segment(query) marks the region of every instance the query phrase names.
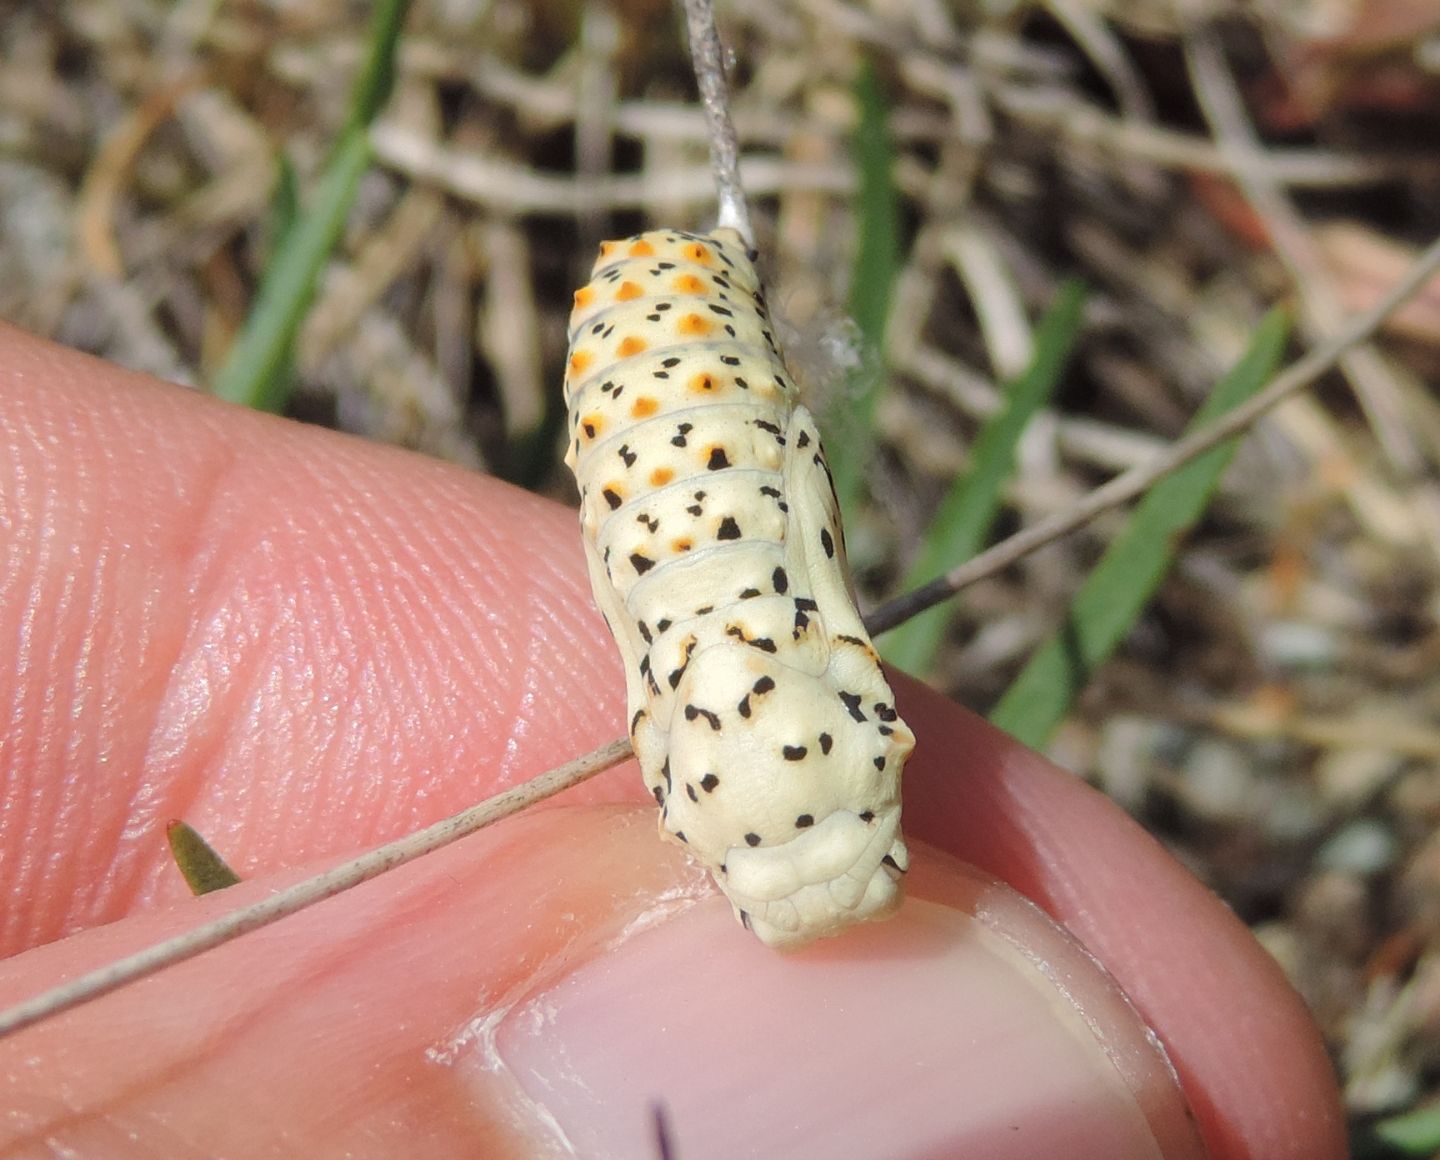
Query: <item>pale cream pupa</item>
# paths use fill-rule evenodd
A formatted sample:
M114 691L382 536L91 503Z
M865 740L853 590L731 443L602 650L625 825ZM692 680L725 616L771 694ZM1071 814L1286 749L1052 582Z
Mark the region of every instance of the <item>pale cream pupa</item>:
M663 229L603 244L589 283L574 295L565 391L570 416L567 461L579 483L583 534L595 598L620 649L626 673L631 739L647 785L659 805L661 830L706 865L743 923L772 947L793 947L894 912L909 859L899 828L901 770L913 744L853 601L833 485L813 417L800 403L777 349L752 255L734 230L718 229L710 236Z

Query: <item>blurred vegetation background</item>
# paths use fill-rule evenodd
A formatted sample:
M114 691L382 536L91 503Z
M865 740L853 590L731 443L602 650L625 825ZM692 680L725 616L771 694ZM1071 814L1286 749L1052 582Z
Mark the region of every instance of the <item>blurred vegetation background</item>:
M1180 435L1241 356L1250 386L1376 300L1440 228L1440 14L1428 0L968 3L951 0L721 0L745 179L792 368L827 429L863 596L873 605L1153 455ZM565 317L599 240L662 224L703 229L713 214L706 145L678 13L661 0L454 0L366 5L300 0L57 0L11 8L0 23L0 318L127 366L492 472L569 503L573 486L559 462ZM1034 740L1137 816L1249 923L1310 1003L1335 1052L1361 1152L1427 1155L1440 1148L1424 1099L1440 1085L1440 414L1440 285L1433 285L1312 391L1286 404L1186 493L1162 495L1141 531L1117 512L966 591L954 607L880 643L951 696L1020 730L1041 716L1014 692L1018 673L1100 601L1113 639L1083 675L1041 681L1052 722ZM1130 540L1157 558L1086 574Z

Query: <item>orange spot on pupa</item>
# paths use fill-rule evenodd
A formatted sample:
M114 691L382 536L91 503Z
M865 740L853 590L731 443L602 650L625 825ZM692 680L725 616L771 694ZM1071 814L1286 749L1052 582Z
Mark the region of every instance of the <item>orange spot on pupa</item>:
M673 551L678 553L691 551L693 544L692 540L687 538L678 538L672 542L671 547Z
M713 391L718 384L714 376L708 373L702 373L693 377L689 383L690 391L697 393L707 393Z
M603 431L605 424L605 418L597 412L581 417L580 426L587 439L594 439Z
M593 302L595 295L592 287L586 286L574 292L574 308L579 309L588 306Z
M701 264L709 264L711 257L711 250L706 246L697 242L692 242L686 246L682 252L688 260Z
M631 244L628 251L628 256L636 258L643 257L649 257L654 255L654 247L647 241L642 239Z
M651 485L655 487L661 487L671 482L674 477L674 473L673 469L663 467L654 469L649 477Z
M643 338L631 335L623 339L618 348L618 355L622 358L634 356L646 350L648 345Z
M648 417L656 413L659 408L659 404L655 398L647 396L639 396L631 406L631 416L638 419Z
M569 364L569 372L571 376L578 376L590 367L594 359L593 353L586 351L576 351L570 355Z
M674 289L678 293L690 295L703 295L705 291L705 285L700 278L690 274L685 274L676 277L673 284Z
M680 318L677 323L677 330L680 334L693 337L703 337L708 335L712 329L711 323L701 315L695 313L691 313Z
M613 241L604 241L600 243L599 251L601 257L608 257L614 253L618 246L618 243Z
M623 301L632 300L639 297L644 293L640 285L628 280L624 280L620 285L615 296L617 301Z

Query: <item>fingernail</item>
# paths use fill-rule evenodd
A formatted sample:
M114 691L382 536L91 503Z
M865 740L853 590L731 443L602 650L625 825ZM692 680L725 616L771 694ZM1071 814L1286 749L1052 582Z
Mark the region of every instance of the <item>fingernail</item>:
M1157 1042L1112 980L1077 943L1030 902L972 869L926 851L917 856L909 896L897 917L786 956L767 949L736 928L724 899L709 896L561 971L494 1019L488 1070L504 1072L516 1100L553 1135L556 1149L588 1157L658 1157L656 1110L660 1108L674 1155L683 1160L743 1156L983 1157L1186 1158L1205 1155L1173 1072Z

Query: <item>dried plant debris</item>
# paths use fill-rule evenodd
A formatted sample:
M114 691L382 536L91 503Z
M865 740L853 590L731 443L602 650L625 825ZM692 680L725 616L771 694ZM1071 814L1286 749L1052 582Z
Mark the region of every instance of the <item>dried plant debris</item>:
M785 333L816 409L840 425L864 376L883 376L851 546L872 602L893 593L975 435L1033 351L1035 326L1068 277L1089 285L1085 321L1064 382L1019 443L998 532L1035 521L1173 440L1276 302L1292 306L1304 345L1377 298L1440 226L1440 20L1422 0L1313 4L1056 3L1002 6L733 0L722 5L746 184ZM1307 997L1331 1042L1357 1115L1410 1107L1440 1083L1440 586L1440 404L1440 285L1418 298L1319 387L1266 418L1243 448L1139 627L1090 684L1053 743L1054 755L1129 808L1248 920ZM594 241L659 223L706 226L712 197L703 121L692 95L679 18L667 4L460 1L411 11L392 96L370 137L374 157L293 349L291 413L492 470L564 499L556 438L565 315ZM0 315L38 333L200 389L211 382L245 318L294 189L302 205L347 119L350 83L365 57L364 28L334 4L186 6L138 0L123 4L33 4L0 21ZM1117 528L1108 517L965 594L928 676L982 713L998 699ZM903 232L882 351L845 321L865 212L854 141L862 69L883 99Z

